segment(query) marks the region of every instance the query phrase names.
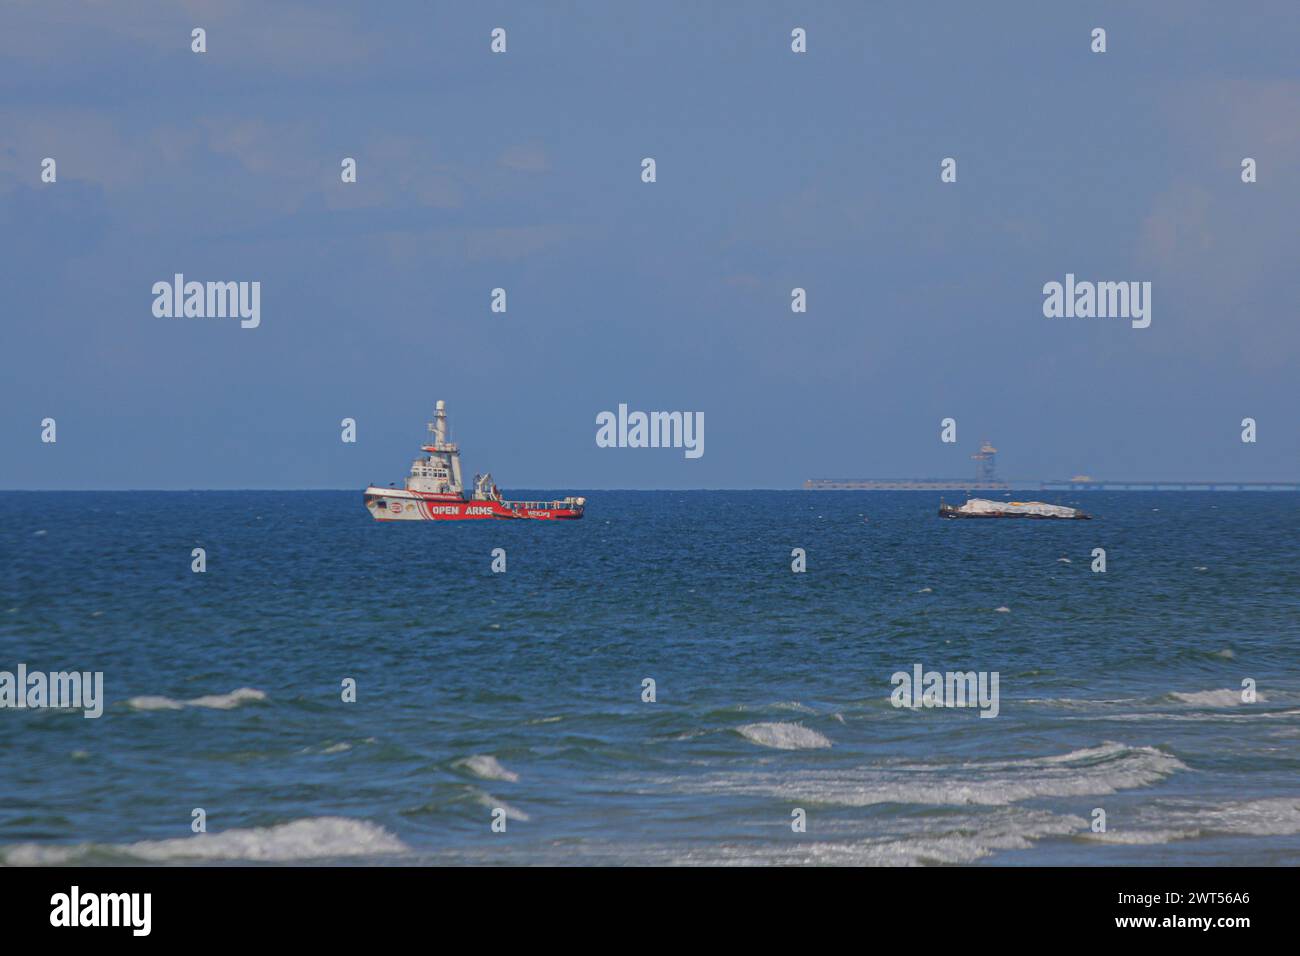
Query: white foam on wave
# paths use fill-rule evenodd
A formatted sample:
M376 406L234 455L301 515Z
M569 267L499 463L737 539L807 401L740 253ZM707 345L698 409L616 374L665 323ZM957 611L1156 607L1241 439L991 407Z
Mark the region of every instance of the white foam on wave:
M312 859L371 856L404 853L408 848L395 836L380 826L365 820L337 817L314 817L263 828L236 829L181 838L143 841L129 844L83 844L68 846L21 844L0 851L0 858L8 865L57 865L76 861L96 851L125 855L149 862L192 861L220 861L283 862Z
M529 822L531 818L527 813L508 804L485 792L480 792L477 799L480 804L493 810L502 809L507 820L513 820L521 822Z
M1011 807L950 812L891 822L891 832L864 838L853 835L858 825L820 817L817 838L763 842L745 841L638 843L635 856L640 864L657 866L680 865L730 866L782 865L875 866L922 866L972 863L1001 851L1031 849L1039 839L1072 836L1087 830L1089 822L1079 817L1054 813L1044 810ZM626 862L627 846L617 841L585 842L563 846L563 862L587 865Z
M223 695L208 695L192 699L186 702L187 706L217 709L231 709L246 702L266 700L267 696L262 690L244 687Z
M1101 842L1135 844L1153 844L1218 835L1241 836L1287 836L1300 834L1300 798L1267 798L1254 800L1224 802L1216 805L1166 804L1141 807L1127 817L1126 826L1103 833L1087 833L1085 837Z
M1274 835L1289 835L1300 833L1300 798L1271 798L1227 803L1208 810L1193 810L1193 821L1205 832L1267 836Z
M1300 715L1300 710L1270 711L1247 708L1235 710L1223 708L1205 712L1176 713L1167 711L1142 713L1122 713L1110 715L1091 715L1071 719L1117 721L1123 723L1147 721L1152 722L1189 723L1216 723L1249 722L1290 718Z
M248 702L267 700L266 693L256 689L244 687L223 695L207 695L183 701L163 696L139 696L128 699L127 705L136 710L144 711L161 710L179 710L189 707L229 710Z
M798 701L779 701L758 709L768 709L780 711L791 711L808 714L813 714L817 712L813 708L805 705Z
M864 806L889 803L925 805L973 805L1002 806L1033 798L1108 794L1152 785L1186 767L1178 758L1152 747L1138 747L1109 742L1100 745L1053 756L944 765L905 763L850 769L715 774L691 781L663 780L664 785L676 785L689 792L745 794L847 806Z
M999 851L1031 849L1040 838L1073 836L1088 825L1082 818L1037 810L1020 810L1005 808L988 817L926 823L932 831L942 828L940 832L859 844L857 849L866 851L864 863L868 865L944 865L969 864L990 856Z
M160 710L180 710L185 706L180 702L164 696L139 696L128 699L127 704L134 709L143 711Z
M458 764L477 776L484 779L517 782L519 778L518 774L507 769L492 755L473 755L458 762Z
M1169 695L1178 701L1196 706L1209 707L1225 707L1238 706L1243 704L1241 689L1226 688L1222 689L1193 692L1173 692ZM1256 702L1265 702L1267 699L1263 693L1256 691Z
M738 726L735 731L754 744L777 749L811 749L828 748L832 746L831 741L819 732L797 723L775 722L762 722Z
M1084 837L1095 842L1126 845L1159 845L1179 840L1195 838L1199 833L1195 830L1155 829L1148 830L1125 829L1121 830L1110 830L1100 833L1086 833Z
M1042 810L999 808L993 811L949 817L928 818L923 822L906 825L904 832L854 841L835 840L821 841L805 846L759 848L752 859L732 859L734 863L770 863L775 862L857 866L909 866L970 864L1002 851L1031 849L1038 840L1051 837L1068 837L1087 829L1087 822L1081 818Z
M1138 702L1140 698L1116 698L1112 699L1100 698L1025 698L1022 702L1026 704L1038 704L1068 707L1089 707L1097 705L1124 704L1130 704Z

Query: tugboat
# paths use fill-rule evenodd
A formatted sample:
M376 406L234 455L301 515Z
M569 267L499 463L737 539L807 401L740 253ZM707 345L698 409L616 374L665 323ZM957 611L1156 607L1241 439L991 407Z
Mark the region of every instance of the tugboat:
M440 400L436 402L435 421L427 424L433 440L421 446L424 456L415 460L403 488L370 486L364 491L364 503L373 518L380 521L409 520L459 520L492 519L574 520L583 518L585 497L572 497L546 502L511 501L503 499L490 474L475 475L473 496L467 498L463 493L458 446L449 441L445 402Z
M1078 509L1035 501L1027 502L998 502L985 499L969 499L962 507L940 503L939 516L947 518L1019 518L1042 519L1073 519L1090 520L1092 516Z

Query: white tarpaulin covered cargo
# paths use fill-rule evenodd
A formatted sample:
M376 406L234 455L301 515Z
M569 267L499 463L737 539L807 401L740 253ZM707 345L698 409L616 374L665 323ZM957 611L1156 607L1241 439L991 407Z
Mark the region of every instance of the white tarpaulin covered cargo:
M1074 517L1079 513L1073 508L1034 501L1030 502L998 502L985 499L971 499L955 510L961 513L977 515L991 515L1002 514L1070 518Z

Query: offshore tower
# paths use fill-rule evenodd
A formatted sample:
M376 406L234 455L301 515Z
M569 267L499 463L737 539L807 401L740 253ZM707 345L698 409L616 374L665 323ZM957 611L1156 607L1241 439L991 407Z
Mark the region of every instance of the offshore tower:
M830 478L807 479L804 483L804 489L829 490L899 490L1010 491L1010 485L998 476L996 465L997 448L987 438L981 442L978 452L969 457L977 464L974 478L891 478L879 479L845 478L838 479Z
M996 458L997 450L988 439L981 441L980 451L970 457L976 464L976 480L980 482L997 482L996 465Z

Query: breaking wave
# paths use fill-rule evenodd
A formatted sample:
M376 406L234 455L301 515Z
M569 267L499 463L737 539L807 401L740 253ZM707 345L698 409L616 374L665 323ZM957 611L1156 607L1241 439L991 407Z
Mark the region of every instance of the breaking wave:
M816 731L796 723L774 722L762 722L738 726L735 731L754 744L777 749L811 749L828 748L833 745L828 738Z
M522 822L528 822L532 819L527 813L512 806L486 792L478 792L477 799L480 804L493 810L499 809L503 811L506 819Z
M496 758L490 755L474 755L458 762L458 766L463 766L466 770L483 779L511 782L518 782L519 775L503 767Z
M976 805L1001 806L1034 798L1105 794L1149 786L1187 767L1175 757L1152 747L1135 747L1111 742L1054 756L950 765L899 764L860 769L812 770L776 773L754 772L710 776L686 783L685 791L717 794L734 793L846 806L864 806L889 803L931 805Z
M1243 704L1241 689L1226 688L1222 689L1193 692L1171 692L1170 697L1183 703L1204 707L1229 707ZM1268 699L1261 693L1257 691L1255 699L1259 702L1264 702Z
M719 842L702 846L697 840L638 844L637 861L645 865L753 866L763 865L890 866L946 865L971 863L1002 851L1029 850L1041 839L1072 837L1088 829L1088 821L1080 817L1024 808L981 808L975 811L955 811L900 823L894 832L860 840L844 835L806 841L748 842ZM563 862L585 865L619 863L626 859L626 849L615 841L565 844Z
M234 829L218 833L126 844L80 844L73 846L19 844L0 851L0 857L6 865L55 865L78 861L94 855L124 856L148 862L193 861L203 862L220 861L283 862L299 860L384 855L407 852L407 846L382 827L365 820L337 817L315 817L263 828Z
M1086 833L1086 837L1095 841L1126 844L1155 844L1215 835L1244 836L1286 836L1300 834L1300 798L1272 798L1256 800L1231 802L1209 807L1187 805L1140 807L1130 826L1110 830L1104 833Z
M133 709L141 711L166 710L179 710L188 707L195 707L226 710L235 708L246 702L267 700L267 695L263 691L245 687L220 695L207 695L183 701L163 696L139 696L128 699L126 703Z

